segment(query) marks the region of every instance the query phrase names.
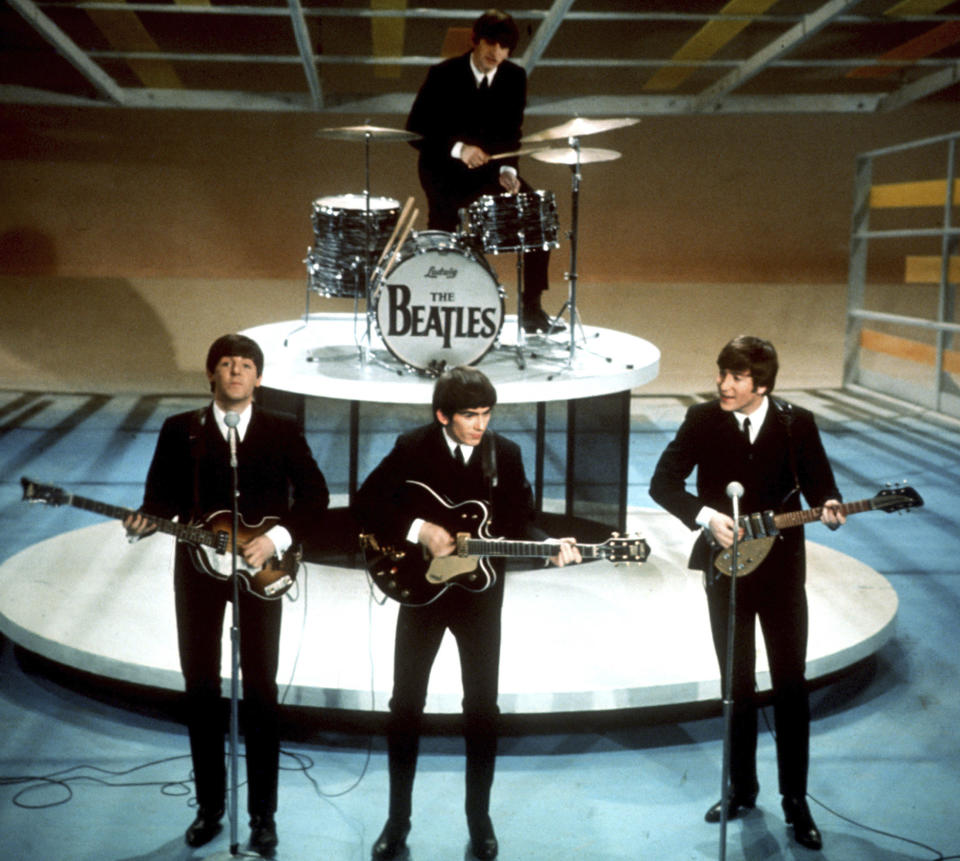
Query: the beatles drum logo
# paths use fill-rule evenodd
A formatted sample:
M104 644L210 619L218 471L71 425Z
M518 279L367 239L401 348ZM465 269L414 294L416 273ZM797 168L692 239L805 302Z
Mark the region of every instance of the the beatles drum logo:
M453 339L488 339L496 334L500 323L498 306L472 305L458 302L457 291L443 288L439 283L421 291L420 302L415 301L411 287L401 283L388 283L387 288L387 318L386 337L440 338L444 349L450 348ZM456 270L432 270L424 277L443 278L456 277Z

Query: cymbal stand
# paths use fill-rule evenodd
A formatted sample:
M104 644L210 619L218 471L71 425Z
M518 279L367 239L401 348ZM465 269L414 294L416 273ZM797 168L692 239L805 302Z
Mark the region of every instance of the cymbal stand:
M580 328L585 340L577 308L578 263L577 259L579 224L579 198L582 176L580 156L580 137L569 137L568 144L577 155L571 166L571 226L568 236L570 243L570 269L565 275L569 285L568 298L556 316L559 319L568 308L570 319L567 365L568 369L573 365L576 349L577 328Z
M363 342L358 346L360 362L362 366L366 364L372 350L372 307L371 282L372 264L371 229L370 186L370 145L372 137L372 133L368 130L364 133L365 177L364 183L365 209L365 251L363 260L362 289L365 300L366 331ZM358 315L357 300L355 304L355 321Z
M522 302L524 255L527 250L521 243L521 247L517 252L516 270L517 274L517 289L516 293L517 309L516 317L517 321L516 343L514 349L517 368L523 371L526 367L526 360L524 356L524 349L526 341L522 321Z

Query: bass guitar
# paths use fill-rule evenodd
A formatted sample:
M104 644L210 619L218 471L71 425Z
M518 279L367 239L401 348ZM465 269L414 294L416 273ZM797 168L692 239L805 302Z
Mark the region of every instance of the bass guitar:
M738 523L744 534L738 544L737 577L744 576L755 570L768 554L781 530L819 520L822 513L822 507L776 514L771 510L741 516ZM848 515L874 510L890 512L906 510L923 505L923 501L917 491L907 485L882 489L874 497L840 505L840 511ZM731 575L733 567L732 548L722 549L708 529L704 531L708 541L714 549L720 551L714 561L715 567L724 574Z
M424 519L442 526L455 538L456 548L452 556L430 557L422 547L403 543L399 546L381 543L374 534L363 533L359 537L367 569L375 585L389 598L410 606L421 606L433 602L450 587L454 586L481 593L496 583L496 572L489 560L493 557L548 558L557 554L560 544L557 540L527 541L496 538L490 535L488 527L490 516L489 505L474 499L453 505L422 482L408 481L409 485L419 488L422 493L411 509ZM601 544L576 544L583 560L606 559L615 562L642 563L649 557L649 547L641 537L622 537L615 535Z
M56 506L67 505L122 520L132 515L140 514L159 531L174 536L188 546L191 559L197 570L221 580L228 580L232 572L232 552L233 546L232 511L217 511L205 518L201 525L180 523L69 493L55 486L40 484L22 476L23 500L34 503L43 503ZM299 567L301 555L299 546L293 546L281 557L274 556L260 569L252 569L238 552L237 565L239 583L252 594L264 600L277 599L286 593L294 583ZM263 534L279 522L279 518L267 517L252 526L241 519L238 533L238 547Z

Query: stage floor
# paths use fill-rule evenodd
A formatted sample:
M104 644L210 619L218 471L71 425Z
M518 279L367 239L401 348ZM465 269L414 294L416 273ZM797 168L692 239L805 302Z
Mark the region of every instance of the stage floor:
M651 558L640 567L616 567L605 560L568 568L510 572L506 589L500 706L506 714L550 714L688 704L718 699L720 688L699 574L684 567L693 536L673 518L658 510L631 510L629 527L649 541ZM129 546L119 522L106 522L55 536L25 549L0 565L0 629L14 642L54 661L111 679L172 690L182 690L176 650L172 586L173 539L159 535ZM304 707L385 711L391 690L395 602L377 603L363 571L308 563L284 608L279 680L284 703ZM844 554L808 541L808 594L812 612L807 676L812 679L840 671L878 650L892 636L899 599L888 581L873 569ZM432 714L459 712L461 692L455 642L447 634L431 678L427 708ZM224 686L227 691L229 672L229 633L224 631ZM761 650L759 683L762 690L770 684Z

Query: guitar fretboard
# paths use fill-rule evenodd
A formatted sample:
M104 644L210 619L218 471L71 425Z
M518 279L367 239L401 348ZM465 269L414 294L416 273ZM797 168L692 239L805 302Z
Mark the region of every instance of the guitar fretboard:
M560 542L514 541L516 540L470 538L463 541L458 541L458 553L465 556L533 557L540 558L548 558L559 553ZM578 544L577 548L584 559L606 558L608 549L603 545Z
M819 520L822 514L823 506L807 510L782 513L774 516L774 522L777 528L786 528L798 526ZM845 516L875 509L875 500L871 498L842 504L838 507Z
M197 545L216 547L218 543L218 537L214 532L199 527L168 520L144 514L143 516L160 531L174 536L184 541ZM68 503L77 508L121 520L138 513L134 510L71 494L65 498Z

